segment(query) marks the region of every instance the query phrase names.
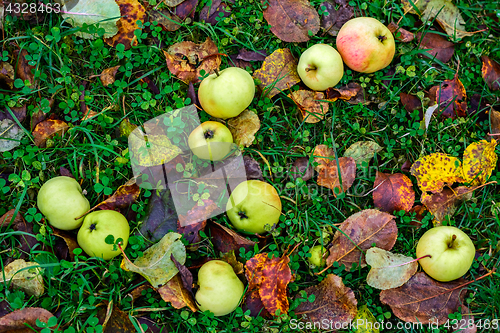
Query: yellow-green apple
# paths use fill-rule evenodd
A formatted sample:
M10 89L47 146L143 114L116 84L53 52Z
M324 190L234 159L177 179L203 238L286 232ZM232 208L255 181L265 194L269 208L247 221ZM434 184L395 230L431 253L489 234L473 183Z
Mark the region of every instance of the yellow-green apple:
M451 226L440 226L431 229L424 233L417 244L416 253L417 258L423 258L418 261L425 272L434 279L444 282L454 280L462 276L468 271L472 264L475 254L475 248L473 243L466 233L455 227Z
M194 155L201 159L216 161L224 159L231 151L233 147L233 138L229 129L222 123L214 121L206 121L193 130L189 136L188 141L189 146Z
M336 44L338 51L347 66L356 71L366 73L372 73L388 66L391 62L395 53L395 42L392 34L388 28L382 23L374 18L366 17L359 17L347 21L341 28L337 35Z
M201 83L198 92L199 102L204 110L213 117L225 119L229 118L236 117L250 105L253 99L255 92L255 85L252 76L246 71L237 67L229 67L217 73L209 75Z
M105 239L110 235L112 235L115 243L121 240L121 248L125 249L129 240L130 229L128 221L121 213L111 210L101 210L90 213L86 216L81 227L78 232L77 237L77 241L79 245L89 256L93 256L108 260L122 253L115 244L108 244Z
M307 87L313 90L322 91L334 86L341 80L344 71L342 59L339 53L332 46L325 44L315 44L302 53L298 62L297 71L301 79Z
M308 251L312 255L308 259L310 263L311 264L317 267L321 267L325 266L326 262L325 258L323 256L328 252L324 246L318 245L313 247Z
M82 193L82 188L76 180L70 177L60 176L51 179L44 183L40 189L37 196L37 204L38 208L52 226L62 230L72 230L78 228L82 223L84 214L91 208L88 200Z
M203 265L198 272L198 283L200 287L195 296L196 300L199 304L200 310L203 311L210 310L216 316L222 316L230 313L235 310L239 304L244 292L244 285L235 273L231 265L221 260L211 260Z
M266 231L266 225L272 227L278 223L282 207L280 198L275 188L271 185L265 182L258 180L249 180L241 183L233 190L227 203L226 209L228 217L235 228L250 233L256 233L261 234Z

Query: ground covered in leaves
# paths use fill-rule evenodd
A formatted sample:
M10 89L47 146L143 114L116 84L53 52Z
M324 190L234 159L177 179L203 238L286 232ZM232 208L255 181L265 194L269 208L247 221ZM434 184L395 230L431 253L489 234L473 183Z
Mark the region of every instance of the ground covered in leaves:
M3 2L2 52L0 56L0 255L0 332L30 332L25 323L40 332L242 332L355 331L347 323L361 319L363 332L489 332L499 330L500 299L499 284L500 205L497 137L500 133L500 14L497 1L411 1L205 0L84 0L69 2L64 13L54 13L53 2L39 0L36 11L15 12L16 0ZM134 180L128 142L146 145L132 134L138 126L150 126L149 120L177 109L196 111L204 122L211 117L199 108L197 93L200 81L209 73L232 66L243 68L253 76L258 90L249 109L226 122L242 152L248 179L266 180L278 190L283 207L279 225L262 236L237 233L224 213L191 225L183 223L217 211L217 205L202 183L198 184L187 213L176 215L169 191L144 190ZM335 37L345 21L358 16L371 16L388 25L396 38L396 56L389 67L369 75L346 70L339 85L316 93L302 84L296 70L298 58L308 47L318 43L335 44ZM38 189L47 180L60 175L73 177L81 184L93 210L114 209L128 218L132 232L125 254L108 262L84 255L76 242L76 233L51 228L36 207ZM476 248L476 257L469 272L460 279L444 283L431 279L416 263L401 265L414 259L416 244L424 232L439 224L456 226L470 236ZM241 305L233 313L220 317L199 310L192 294L197 291L197 270L211 258L229 262L247 289ZM143 164L158 165L164 162L187 178L196 176L193 164L174 144L160 135L150 138L156 145L169 147L169 157L153 152ZM327 248L325 268L309 265L308 251L317 244ZM111 19L96 25L95 14Z

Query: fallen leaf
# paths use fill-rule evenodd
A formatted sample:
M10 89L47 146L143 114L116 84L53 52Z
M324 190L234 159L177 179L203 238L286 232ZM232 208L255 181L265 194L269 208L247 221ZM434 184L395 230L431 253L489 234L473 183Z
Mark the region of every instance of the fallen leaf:
M128 137L128 139L130 158L133 162L134 166L149 167L160 165L160 166L172 160L180 154L182 153L182 150L171 142L167 136L162 134L151 134L154 133L161 133L156 127L146 125L144 133L140 127L135 128Z
M7 88L11 90L14 88L15 72L15 71L12 65L7 62L1 62L0 65L0 81L5 88ZM0 21L3 16L0 11Z
M432 323L445 323L449 318L448 316L458 311L458 308L464 304L464 299L467 289L458 287L467 281L460 279L445 283L434 280L423 272L419 272L412 277L408 282L399 288L384 290L380 293L380 301L390 307L395 315L400 319L407 322L418 322L424 325Z
M240 49L236 57L237 59L250 62L251 61L264 61L268 55L267 54L265 50L250 51L245 49L246 48L241 48L243 49Z
M179 220L178 225L183 226L188 226L194 224L201 223L205 221L209 218L213 216L213 212L219 209L218 204L213 201L209 199L202 199L203 205L197 204L184 215L178 213Z
M170 71L174 75L186 83L190 82L195 83L200 82L199 77L201 77L201 71L203 70L207 73L211 73L219 69L221 62L221 58L217 47L211 39L207 38L204 43L198 44L188 41L177 43L170 46L167 51L163 51L166 58L167 66Z
M323 120L329 108L328 102L324 101L324 94L320 92L313 91L307 90L297 90L288 95L295 103L301 112L302 118L306 123L317 123L322 120Z
M101 0L99 1L91 0L70 1L62 7L62 17L68 21L73 27L83 27L84 24L91 25L98 23L98 27L105 29L104 38L108 38L117 34L118 32L117 22L119 21L121 15L119 5L113 0ZM77 36L89 39L94 39L96 35L80 31L74 32ZM72 8L68 8L71 4Z
M184 239L186 239L189 244L195 244L201 242L202 239L200 235L200 231L204 231L208 220L206 220L199 222L195 223L191 223L184 226L182 226L178 220L177 225L177 232L183 235ZM190 250L195 250L199 247L190 246ZM199 207L198 205L194 208Z
M99 115L99 113L89 109L87 113L82 117L81 121L85 121L90 119L98 115Z
M138 44L137 38L134 33L138 28L140 30L139 26L136 22L140 20L143 24L146 20L146 13L144 7L136 0L115 0L120 8L121 17L116 24L118 29L118 33L112 37L103 39L110 47L115 47L119 44L125 45L125 51Z
M366 104L370 103L365 100L364 91L362 87L358 83L352 82L347 85L347 86L339 88L328 88L325 92L325 100L333 102L339 99L344 100L351 104Z
M481 58L482 60L482 67L481 72L484 80L492 91L500 90L500 64L488 57L483 55Z
M416 177L419 188L422 192L429 191L433 193L439 193L446 186L450 186L455 182L464 182L461 162L458 158L442 153L431 153L433 154L423 156L413 163L410 171L412 175Z
M21 124L26 118L26 110L27 108L25 103L23 106L19 107L10 107L10 112L8 111L9 107L6 107L5 111L0 111L0 121L4 119L9 119L13 121L15 121L16 118Z
M248 180L255 179L264 180L263 176L262 171L258 162L250 156L244 155L243 158L243 162L244 162L247 179Z
M241 306L244 312L250 309L250 316L254 317L271 318L270 313L266 309L263 304L258 290L255 289L245 294L245 298Z
M396 241L398 232L394 216L374 209L366 209L352 215L342 223L341 223L332 240L332 245L329 250L330 253L326 261L328 265L332 265L336 260L340 265L345 264L346 270L350 270L353 264L355 263L362 267L366 266L364 255L361 251L368 250L374 244L378 247L385 250L391 250Z
M461 186L453 189L449 188L444 188L441 192L433 194L428 194L423 192L420 200L434 216L437 221L441 222L445 221L447 217L453 217L458 205L464 201L472 199L472 192L478 187L471 187Z
M416 205L410 210L409 215L412 216L414 212L416 214L410 222L410 224L418 229L422 226L422 221L424 217L425 212L427 212L427 208L425 206L421 205Z
M220 260L224 261L231 265L236 275L239 275L244 273L244 267L243 263L239 262L236 257L235 252L234 250L228 251L230 252L225 253L221 256Z
M170 7L174 7L180 4L186 0L163 0L162 2L166 4L166 5Z
M120 136L122 136L128 138L128 137L137 127L137 125L131 123L128 117L126 118L125 118L120 122L119 129Z
M137 200L139 196L141 191L140 187L136 183L136 178L132 178L121 186L114 192L112 196L95 206L92 210L99 208L105 210L115 210L119 208L124 208L129 206Z
M338 158L338 161L340 169L340 176L338 169L334 150L324 145L317 145L313 153L314 161L320 164L314 168L318 173L318 177L317 181L318 185L326 187L331 189L335 197L339 194L348 190L352 185L355 179L356 173L356 165L355 160L351 157L342 157ZM342 180L342 188L340 181L340 177ZM335 191L336 188L338 192Z
M180 240L181 236L179 233L171 232L164 236L161 240L144 251L143 256L136 259L133 264L124 258L121 264L121 268L127 271L131 271L142 275L154 288L158 288L166 283L179 272L175 265L169 257L173 254L178 261L182 264L184 264L186 257L186 251L184 246Z
M402 92L399 94L400 100L404 107L406 111L410 114L412 114L414 110L418 110L420 118L424 117L423 116L422 107L422 103L420 99L415 95Z
M71 172L72 171L70 171L66 168L61 166L59 169L59 174L62 176L70 177L74 179L75 179L75 178Z
M314 171L312 165L313 164L309 162L309 157L298 157L294 162L289 172L290 176L293 180L295 180L300 177L303 181L307 181L311 179L313 176Z
M0 282L10 285L15 289L20 289L29 295L39 297L44 293L45 289L42 275L43 271L36 262L27 262L22 259L17 259L5 266L1 275L0 276Z
M32 134L33 134L35 144L37 147L44 148L46 145L46 141L51 138L57 134L63 135L69 127L67 123L63 121L59 120L51 119L47 119L36 125L36 126Z
M324 14L321 15L320 24L321 28L327 33L332 36L337 36L338 32L343 25L349 20L354 17L354 7L350 6L346 0L330 0L324 2L320 4L320 8Z
M373 141L358 141L351 145L344 153L344 157L350 157L354 159L356 163L357 168L362 168L363 162L369 163L376 153L380 152L383 148L377 143Z
M106 87L114 83L115 81L115 76L121 66L122 65L119 65L109 68L103 70L100 76L100 79L104 87Z
M155 96L161 93L159 89L156 85L153 80L146 76L144 78L143 75L139 73L138 72L135 76L136 76L140 83L146 83L146 84L148 88L153 94Z
M21 140L25 135L24 131L13 121L7 118L0 121L0 152L4 152L9 151L17 147L21 144Z
M419 43L419 49L423 50L427 50L425 56L429 58L434 58L444 63L450 61L453 56L454 52L454 43L450 42L442 36L436 33L431 32L427 32L423 37L420 31L417 35L417 39Z
M458 321L456 325L452 325L452 329L458 328L460 333L476 333L477 331L477 327L475 319L470 310L467 306L463 305L461 307L462 320ZM466 327L461 323L466 323Z
M34 307L29 307L14 311L0 318L0 333L31 333L34 331L28 326L34 327L38 327L36 322L38 320L42 322L47 323L50 318L55 316L53 314L46 310L42 308Z
M362 325L356 325L356 332L363 333L379 333L380 331L378 327L378 320L374 316L369 309L367 305L364 305L359 308L355 318L354 317L353 322L359 323Z
M0 227L8 227L12 220L11 228L16 231L22 232L24 234L16 235L19 243L16 247L21 253L20 259L27 257L30 253L32 248L36 246L38 242L33 231L33 224L27 222L19 211L14 218L15 209L12 209L3 215L0 219Z
M217 18L220 20L231 15L231 10L229 6L220 0L213 0L206 4L201 10L199 16L200 21L204 21L209 24L214 25L218 22Z
M460 39L464 37L473 35L475 33L466 32L465 21L461 15L459 9L449 0L432 0L426 3L425 9L422 12L421 20L424 22L435 19L438 23L446 32L450 37Z
M58 258L66 260L70 260L73 261L75 256L73 252L76 248L79 248L79 246L75 237L75 236L67 232L54 228L53 230L53 234L58 237L63 241L65 246L61 249L55 249L56 255L59 254Z
M432 116L439 107L438 103L433 105L429 106L425 112L424 117L424 122L426 131L429 127L430 122L432 118Z
M376 247L372 247L366 251L366 262L371 268L367 276L367 284L374 288L384 290L400 287L410 279L416 272L418 268L418 264L417 261L408 264L406 264L414 259L400 254L395 254L385 250Z
M387 27L389 29L396 39L400 41L405 43L410 42L415 38L414 34L407 30L400 27L397 23L392 22L391 21Z
M436 93L436 101L440 106L440 110L442 118L448 118L465 117L467 113L466 91L463 85L456 75L452 80L445 80L442 84L438 86Z
M181 278L179 274L177 274L164 285L158 289L158 292L162 298L166 302L170 302L173 307L177 309L183 308L187 306L194 312L198 310L195 302L191 294L183 285Z
M149 10L148 12L149 18L151 22L155 21L159 23L157 24L162 27L166 31L172 32L180 29L182 21L177 15L171 12L171 10L164 8L156 10Z
M192 293L193 282L193 278L192 274L187 267L177 261L173 255L172 253L170 258L173 262L175 266L179 271L179 275L181 279L181 281L185 289L191 293Z
M263 0L264 8L263 13L264 17L271 27L271 31L280 39L285 42L305 42L309 40L310 34L314 35L319 31L320 23L319 15L314 7L306 0Z
M223 253L231 252L232 250L239 253L239 250L242 246L246 251L250 251L254 248L255 242L249 240L243 237L232 230L221 225L213 221L209 221L208 228L211 236L211 240L214 246L214 248Z
M391 213L395 211L402 211L409 212L413 206L415 197L415 193L413 189L413 185L410 179L405 175L400 173L388 174L377 171L374 186L373 196L374 206L386 212Z
M97 317L100 319L98 323L102 325L102 332L107 333L133 333L137 332L134 325L131 320L128 312L123 311L118 308L119 307L112 302L109 302L107 310L102 309L97 313Z
M471 143L465 150L463 156L463 173L465 181L473 185L480 185L484 184L496 168L498 157L495 151L497 144L497 140L493 139L491 141L481 140L478 142Z
M265 308L270 314L275 315L277 310L280 310L280 314L284 314L288 312L289 308L289 304L287 296L287 285L293 280L291 271L288 265L290 261L289 257L285 255L282 257L275 257L269 258L269 253L259 253L245 263L245 275L249 283L248 288L249 291L257 289L262 302Z
M493 110L491 110L490 114L490 118L491 134L499 134L500 132L500 112ZM493 140L491 137L490 140Z
M29 60L25 59L27 55L29 58L29 52L25 49L20 49L16 44L13 54L15 60L16 58L16 73L17 77L21 79L24 82L28 81L32 86L34 83L34 72L35 66L29 65Z
M333 274L328 274L318 285L312 286L305 289L307 296L315 295L315 299L312 303L307 301L300 304L293 312L297 315L305 314L310 321L321 323L326 321L330 327L342 327L352 321L355 317L357 313L357 301L353 291L344 285L341 277Z
M254 72L253 77L261 82L257 86L267 94L268 99L273 97L282 91L290 88L301 81L301 80L297 72L297 61L294 57L289 49L285 48L276 50L264 60L262 67Z
M255 139L255 135L260 128L261 124L258 115L254 112L250 111L246 109L236 117L228 120L228 127L233 137L235 143L239 146L250 147Z

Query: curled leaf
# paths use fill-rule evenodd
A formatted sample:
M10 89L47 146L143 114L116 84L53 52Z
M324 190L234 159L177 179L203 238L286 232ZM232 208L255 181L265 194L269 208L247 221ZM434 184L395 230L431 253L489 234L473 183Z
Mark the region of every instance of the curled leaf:
M297 90L288 95L296 104L301 112L302 118L306 123L317 123L323 119L328 111L329 107L328 102L324 101L324 94L320 92L313 91L307 90Z
M104 87L106 87L114 83L115 81L115 76L121 66L122 65L119 65L109 68L103 70L100 76L100 79Z
M391 21L387 27L392 33L393 33L395 38L400 41L405 43L410 42L415 38L414 34L409 31L398 26L398 24Z
M253 142L255 139L255 135L260 128L261 124L258 115L255 113L246 109L236 117L228 120L228 127L231 132L233 136L234 142L239 146L243 146L248 147L253 144Z
M447 118L465 117L467 113L466 91L461 81L460 81L456 75L452 80L445 80L442 84L438 86L436 93L436 101L439 106L440 111L442 117Z
M434 193L440 193L444 186L450 186L455 182L463 182L463 175L461 162L458 158L442 153L434 153L432 154L423 156L413 163L410 171L412 175L416 177L418 185L422 192L427 191Z
M208 226L211 236L211 240L217 250L223 253L234 251L238 252L241 247L248 251L254 248L255 242L251 241L244 237L243 237L232 230L221 225L211 220Z
M179 309L183 308L187 306L194 312L198 310L195 302L193 299L192 295L183 285L181 278L179 274L177 274L164 285L158 289L158 292L162 298L166 302L170 302L174 308Z
M141 189L136 183L136 179L132 178L123 185L120 186L111 197L100 203L95 207L93 209L97 208L109 210L114 210L118 208L122 208L126 207L130 205L136 201L140 194Z
M408 281L416 272L418 267L417 261L407 264L414 259L400 254L395 254L385 250L376 247L372 247L366 251L366 263L372 267L367 276L367 284L378 289L385 290L399 287Z

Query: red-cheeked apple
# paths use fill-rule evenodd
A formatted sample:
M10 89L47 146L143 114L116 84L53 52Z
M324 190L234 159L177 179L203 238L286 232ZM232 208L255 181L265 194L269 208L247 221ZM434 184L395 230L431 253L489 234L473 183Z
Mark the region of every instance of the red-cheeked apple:
M332 46L325 44L315 44L302 53L297 67L297 71L301 79L307 87L313 90L322 91L334 86L341 80L344 71L342 59L339 53Z
M193 130L189 136L188 141L189 146L194 155L201 159L216 161L224 159L231 151L234 146L231 132L224 124L214 121L206 121Z
M392 34L388 28L378 20L368 17L359 17L350 20L342 26L337 36L336 45L339 53L347 66L353 70L364 73L373 73L388 66L391 62L395 53L395 42Z

